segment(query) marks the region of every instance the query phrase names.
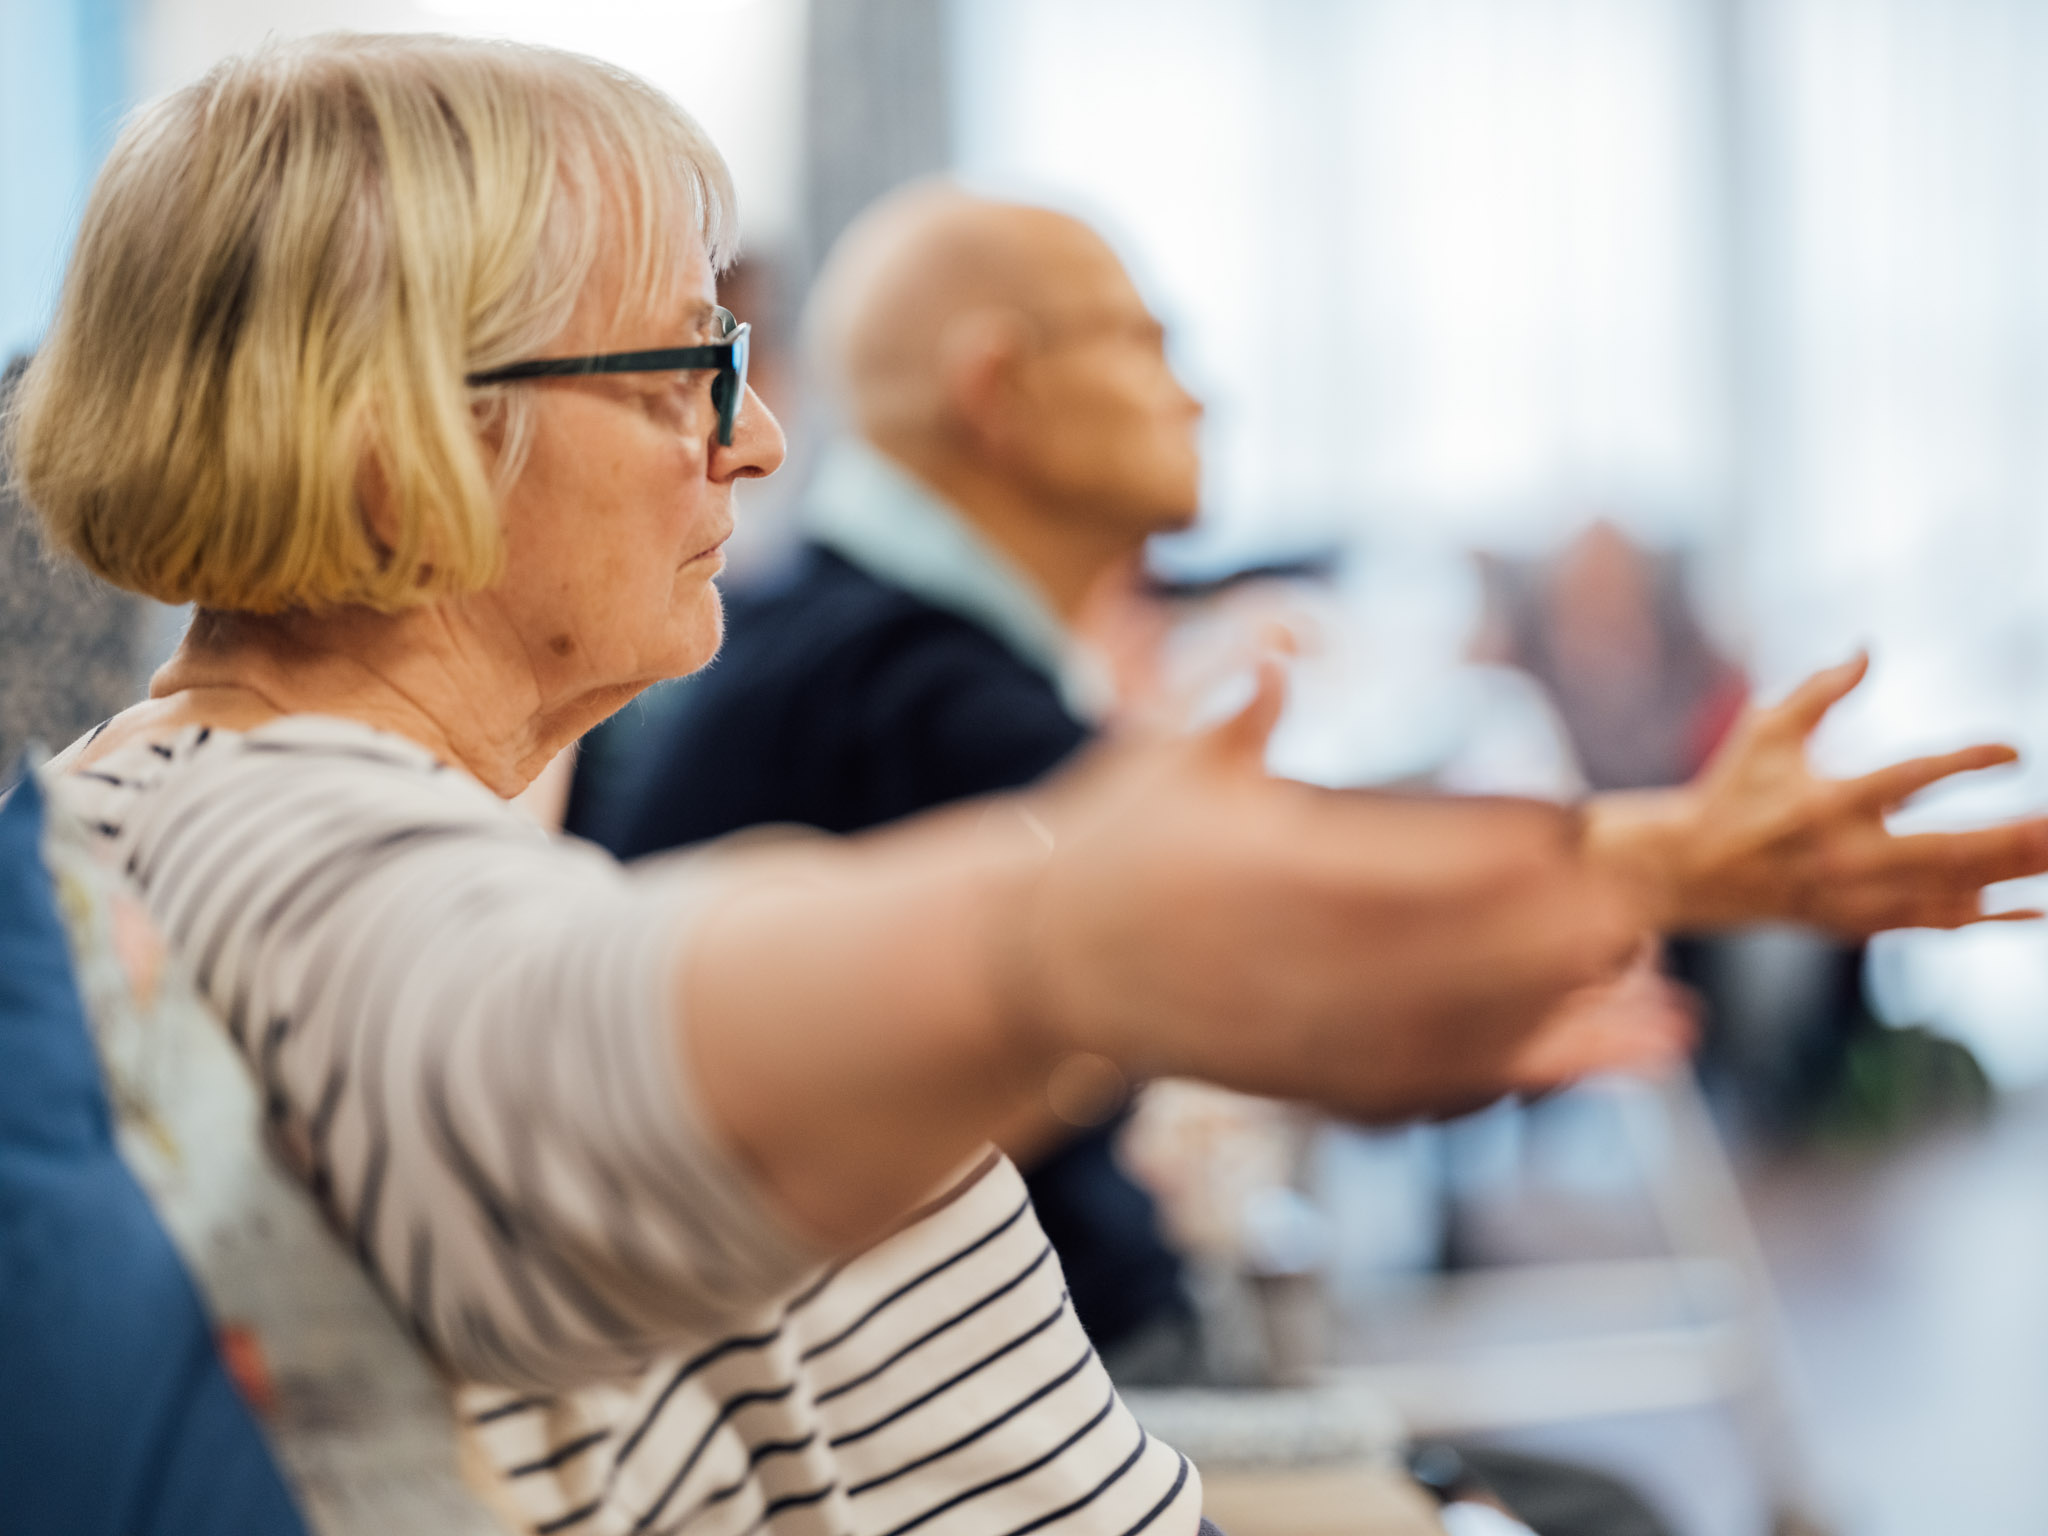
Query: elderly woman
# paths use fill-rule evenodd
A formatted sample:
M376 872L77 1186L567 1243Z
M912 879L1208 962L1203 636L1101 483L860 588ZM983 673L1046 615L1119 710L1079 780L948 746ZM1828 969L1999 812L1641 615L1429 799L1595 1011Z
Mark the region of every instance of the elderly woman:
M985 1145L1073 1057L1194 1074L1376 1116L1437 1109L1671 1047L1664 1016L1551 1006L1619 964L1649 920L1756 910L1758 887L1784 889L1813 853L1882 842L1874 809L1844 800L1791 825L1738 817L1740 880L1700 819L1719 799L1579 819L1541 806L1399 804L1271 782L1258 765L1277 690L1205 737L1116 747L1048 792L861 841L758 850L628 872L590 848L549 840L505 805L553 755L652 681L704 665L720 639L715 589L736 481L777 467L779 429L744 386L745 331L714 304L713 271L732 249L731 191L718 155L676 107L627 75L561 53L435 39L334 38L229 63L140 115L116 146L91 200L58 314L10 423L19 477L57 543L116 584L199 611L145 702L68 753L64 794L143 898L260 1080L276 1143L408 1325L451 1377L495 1503L534 1531L1194 1531L1199 1479L1123 1409L1076 1323L1015 1171ZM1982 880L2043 860L2038 828L1946 850L1950 874L1914 896L1936 920L1966 920Z

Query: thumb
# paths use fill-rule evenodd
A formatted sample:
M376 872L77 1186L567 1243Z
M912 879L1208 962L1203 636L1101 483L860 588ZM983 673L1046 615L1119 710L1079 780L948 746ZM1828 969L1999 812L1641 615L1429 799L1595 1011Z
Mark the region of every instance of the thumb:
M1269 653L1259 657L1256 663L1255 686L1251 699L1236 713L1212 729L1207 736L1208 743L1222 756L1262 769L1269 739L1285 707L1287 691L1286 673L1279 657Z

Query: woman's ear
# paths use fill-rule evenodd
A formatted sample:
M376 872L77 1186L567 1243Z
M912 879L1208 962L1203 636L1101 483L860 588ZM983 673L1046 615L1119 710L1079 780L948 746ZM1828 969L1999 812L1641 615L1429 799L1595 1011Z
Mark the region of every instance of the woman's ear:
M373 447L367 447L360 460L355 483L356 502L370 539L384 561L388 562L398 549L401 539L400 514L390 487L390 480L380 453Z

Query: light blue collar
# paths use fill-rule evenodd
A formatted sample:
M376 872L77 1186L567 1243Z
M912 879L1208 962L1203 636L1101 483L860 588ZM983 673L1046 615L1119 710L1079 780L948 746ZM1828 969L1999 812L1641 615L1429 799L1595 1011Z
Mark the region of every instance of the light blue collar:
M870 574L993 633L1016 657L1057 684L1067 707L1084 720L1094 720L1101 712L1101 689L1060 618L1028 576L954 510L893 461L857 437L842 436L827 448L807 496L807 531L812 538Z

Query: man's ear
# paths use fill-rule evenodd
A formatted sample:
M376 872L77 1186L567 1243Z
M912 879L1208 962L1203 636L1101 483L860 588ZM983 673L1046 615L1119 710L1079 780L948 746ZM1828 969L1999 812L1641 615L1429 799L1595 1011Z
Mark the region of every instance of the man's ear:
M946 323L939 338L938 373L948 413L978 449L1000 455L1031 428L1019 418L1023 402L1018 369L1031 345L1026 317L1011 309L985 308L956 315Z

